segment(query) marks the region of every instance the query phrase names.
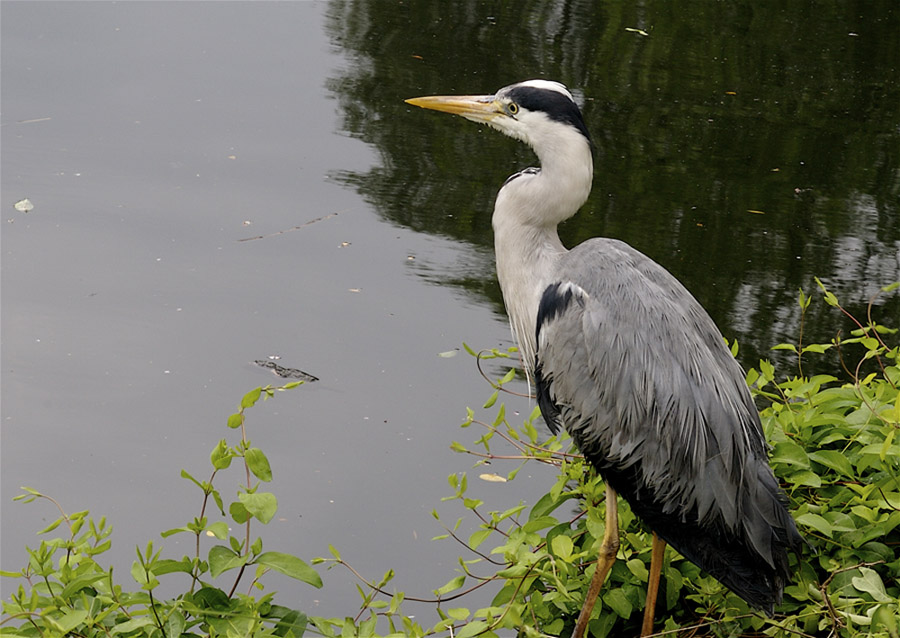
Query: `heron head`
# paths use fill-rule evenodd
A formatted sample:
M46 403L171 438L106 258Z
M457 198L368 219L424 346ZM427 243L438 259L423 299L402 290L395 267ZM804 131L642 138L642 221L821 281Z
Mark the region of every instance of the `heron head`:
M590 137L579 109L572 95L563 84L549 80L533 79L504 87L492 95L432 96L407 99L406 103L423 108L460 115L472 121L486 124L512 137L528 144L540 154L542 148L563 132L576 131L590 144Z

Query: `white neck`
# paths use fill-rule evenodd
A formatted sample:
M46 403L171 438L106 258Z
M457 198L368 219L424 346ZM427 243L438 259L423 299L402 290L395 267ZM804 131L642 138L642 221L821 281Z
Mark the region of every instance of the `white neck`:
M593 172L590 144L580 133L573 129L536 145L540 149L541 170L537 173L523 173L510 181L499 191L492 219L498 276L514 336L519 346L529 378L534 368L536 317L541 294L550 281L544 281L553 273L556 260L567 251L557 236L557 225L575 214L590 194Z

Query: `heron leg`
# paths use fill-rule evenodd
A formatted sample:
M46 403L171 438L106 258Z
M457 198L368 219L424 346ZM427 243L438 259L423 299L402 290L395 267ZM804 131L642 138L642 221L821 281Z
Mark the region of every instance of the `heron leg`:
M652 541L651 562L643 622L640 636L643 638L652 634L660 578L666 542L660 538L654 531Z
M591 580L589 588L573 634L573 638L583 638L597 598L604 582L615 561L619 545L619 537L617 503L617 494L607 483L606 490L606 515L604 536L599 551L596 570Z

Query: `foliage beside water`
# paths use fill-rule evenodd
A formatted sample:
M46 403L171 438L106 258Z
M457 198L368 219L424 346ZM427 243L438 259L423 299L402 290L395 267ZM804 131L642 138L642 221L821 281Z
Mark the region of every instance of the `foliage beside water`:
M393 571L374 583L360 578L361 607L345 618L319 618L276 604L274 593L264 593L263 579L271 569L318 588L321 577L310 564L290 554L263 550L262 537L253 535L251 525L270 522L278 507L275 495L262 489L273 477L266 455L248 439L245 411L261 399L301 384L259 388L247 394L227 425L241 435L235 444L220 440L211 454L212 473L206 481L181 473L201 494L200 514L186 525L162 533L194 536L195 553L180 559L164 558L152 541L138 551L127 584L98 560L110 546L111 526L84 511L68 514L52 498L28 488L19 500L50 500L62 515L39 534L63 533L28 549L22 571L1 574L20 583L3 605L2 635L15 636L356 636L395 635L490 636L519 629L525 636L568 635L582 605L604 528L604 485L572 448L568 437L546 437L535 410L522 424L511 424L498 397L516 374L511 367L482 409L494 418L480 419L469 409L463 428L481 428L473 445L453 444L453 450L477 457L479 479L510 482L528 462L559 467L557 482L530 507L518 504L489 505L469 495L469 474L450 475L451 500L459 500L477 526L474 532L462 533L462 520L444 524L437 509L433 514L446 530L440 537L460 544L464 553L455 574L431 594L440 620L430 627L403 613L404 592L388 591ZM795 562L796 574L774 619L766 619L671 549L666 552L656 625L658 635L711 636L813 636L898 638L900 607L900 375L896 329L850 316L823 286L824 301L846 315L853 328L826 344L791 344L778 347L796 354L797 370L785 377L764 361L746 377L763 408L761 414L775 473L787 492L795 520L809 544ZM589 626L594 636L638 635L650 562L650 535L624 502L620 502L621 546ZM809 358L833 356L840 362L840 374L803 376ZM241 478L236 500L225 504L220 475L235 462ZM154 596L162 579L185 578L185 593L163 601ZM466 608L471 592L487 585L499 589L488 607ZM311 561L350 568L332 547L330 558ZM210 522L213 507L239 531L233 534L225 522ZM199 549L202 535L220 541L204 554ZM493 351L479 358L503 359L511 353ZM812 300L801 293L799 306L805 314Z

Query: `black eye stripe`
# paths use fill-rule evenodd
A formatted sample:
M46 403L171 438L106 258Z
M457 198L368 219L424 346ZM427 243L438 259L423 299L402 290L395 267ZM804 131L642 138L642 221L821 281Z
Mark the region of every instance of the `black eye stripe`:
M509 90L508 97L519 107L538 112L543 112L552 120L570 124L576 128L590 141L590 137L582 116L576 104L566 95L557 90L527 86L516 86Z

